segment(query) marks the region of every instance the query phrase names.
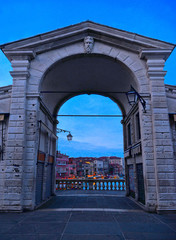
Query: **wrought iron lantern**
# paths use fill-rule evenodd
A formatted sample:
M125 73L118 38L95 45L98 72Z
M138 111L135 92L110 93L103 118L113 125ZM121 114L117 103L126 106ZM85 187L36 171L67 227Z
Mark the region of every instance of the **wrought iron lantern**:
M126 94L128 101L129 104L133 106L134 105L136 104L138 100L139 100L143 107L143 112L146 112L146 103L145 101L135 89L131 86L130 92L129 90Z
M67 136L67 140L70 141L71 141L73 137L69 131L69 134Z
M72 136L70 131L58 128L57 128L56 132L58 133L65 132L63 133L68 132L67 139L69 141L71 141L73 137L74 136Z

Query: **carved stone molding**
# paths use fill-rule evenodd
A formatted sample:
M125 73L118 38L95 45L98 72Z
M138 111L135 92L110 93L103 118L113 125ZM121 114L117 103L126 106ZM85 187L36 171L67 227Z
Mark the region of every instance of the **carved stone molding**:
M4 50L4 54L6 55L9 60L9 61L16 60L29 60L29 61L33 59L34 57L35 59L35 53L33 51L27 50Z

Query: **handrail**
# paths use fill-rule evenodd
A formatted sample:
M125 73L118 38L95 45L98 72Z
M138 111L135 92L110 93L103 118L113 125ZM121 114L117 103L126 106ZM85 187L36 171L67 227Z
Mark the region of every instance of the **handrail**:
M101 190L107 190L122 191L126 190L125 180L121 179L57 179L56 182L56 190Z

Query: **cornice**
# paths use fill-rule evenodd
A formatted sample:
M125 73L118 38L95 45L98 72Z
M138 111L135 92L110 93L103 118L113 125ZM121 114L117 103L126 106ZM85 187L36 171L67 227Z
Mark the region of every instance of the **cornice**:
M9 60L9 61L16 60L30 60L34 58L35 58L35 54L34 51L30 50L5 50L3 51L6 56Z
M126 48L139 53L141 49L153 48L154 49L158 48L159 49L168 49L171 51L174 49L175 45L170 43L154 39L133 33L106 26L89 21L88 21L62 28L53 31L38 35L28 38L13 42L2 45L0 47L6 56L6 50L12 50L31 49L38 53L44 52L50 50L69 44L80 41L82 41L85 36L91 33L95 39L95 40L104 42L110 44L116 45L120 47Z
M142 49L139 56L140 56L141 59L149 60L150 59L159 59L157 60L164 59L166 61L167 59L170 55L172 51L172 49Z
M20 78L24 79L23 78L27 79L30 75L29 71L10 71L11 76L14 78L19 78L22 79Z

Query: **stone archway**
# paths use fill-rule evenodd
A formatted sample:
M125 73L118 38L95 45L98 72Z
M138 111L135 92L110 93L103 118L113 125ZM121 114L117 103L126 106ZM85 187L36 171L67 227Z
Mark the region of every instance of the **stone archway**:
M61 104L75 94L82 93L99 93L112 99L120 106L124 117L124 128L126 165L130 166L127 175L133 171L136 177L139 172L143 171L145 195L144 206L149 211L169 210L171 206L175 207L174 168L173 147L170 132L168 112L164 83L164 62L170 54L174 46L170 44L99 25L88 21L71 27L58 30L38 36L2 46L2 49L12 64L13 70L11 74L13 78L13 82L7 140L5 168L7 172L12 173L12 182L4 175L3 179L4 183L3 187L4 191L3 200L9 204L3 205L2 209L16 210L33 209L50 195L54 190L47 185L47 172L43 170L42 177L44 181L40 183L39 189L36 188L39 175L37 165L43 161L47 164L52 163L55 155L55 146L56 112ZM127 102L125 95L118 92L127 92L131 84L147 100L146 113L142 112L142 107L139 103L131 108ZM91 53L87 54L84 47L84 37L89 35L94 38L94 45ZM135 190L135 200L140 200L142 194ZM36 193L41 190L40 199L36 203ZM140 139L136 123L140 121ZM13 199L8 195L9 191L14 191ZM173 188L168 198L169 188ZM52 95L47 93L43 91L52 91ZM139 189L136 182L135 189ZM127 191L130 193L130 184ZM49 191L46 195L47 186ZM129 142L129 132L131 140ZM54 95L53 91L57 91Z

